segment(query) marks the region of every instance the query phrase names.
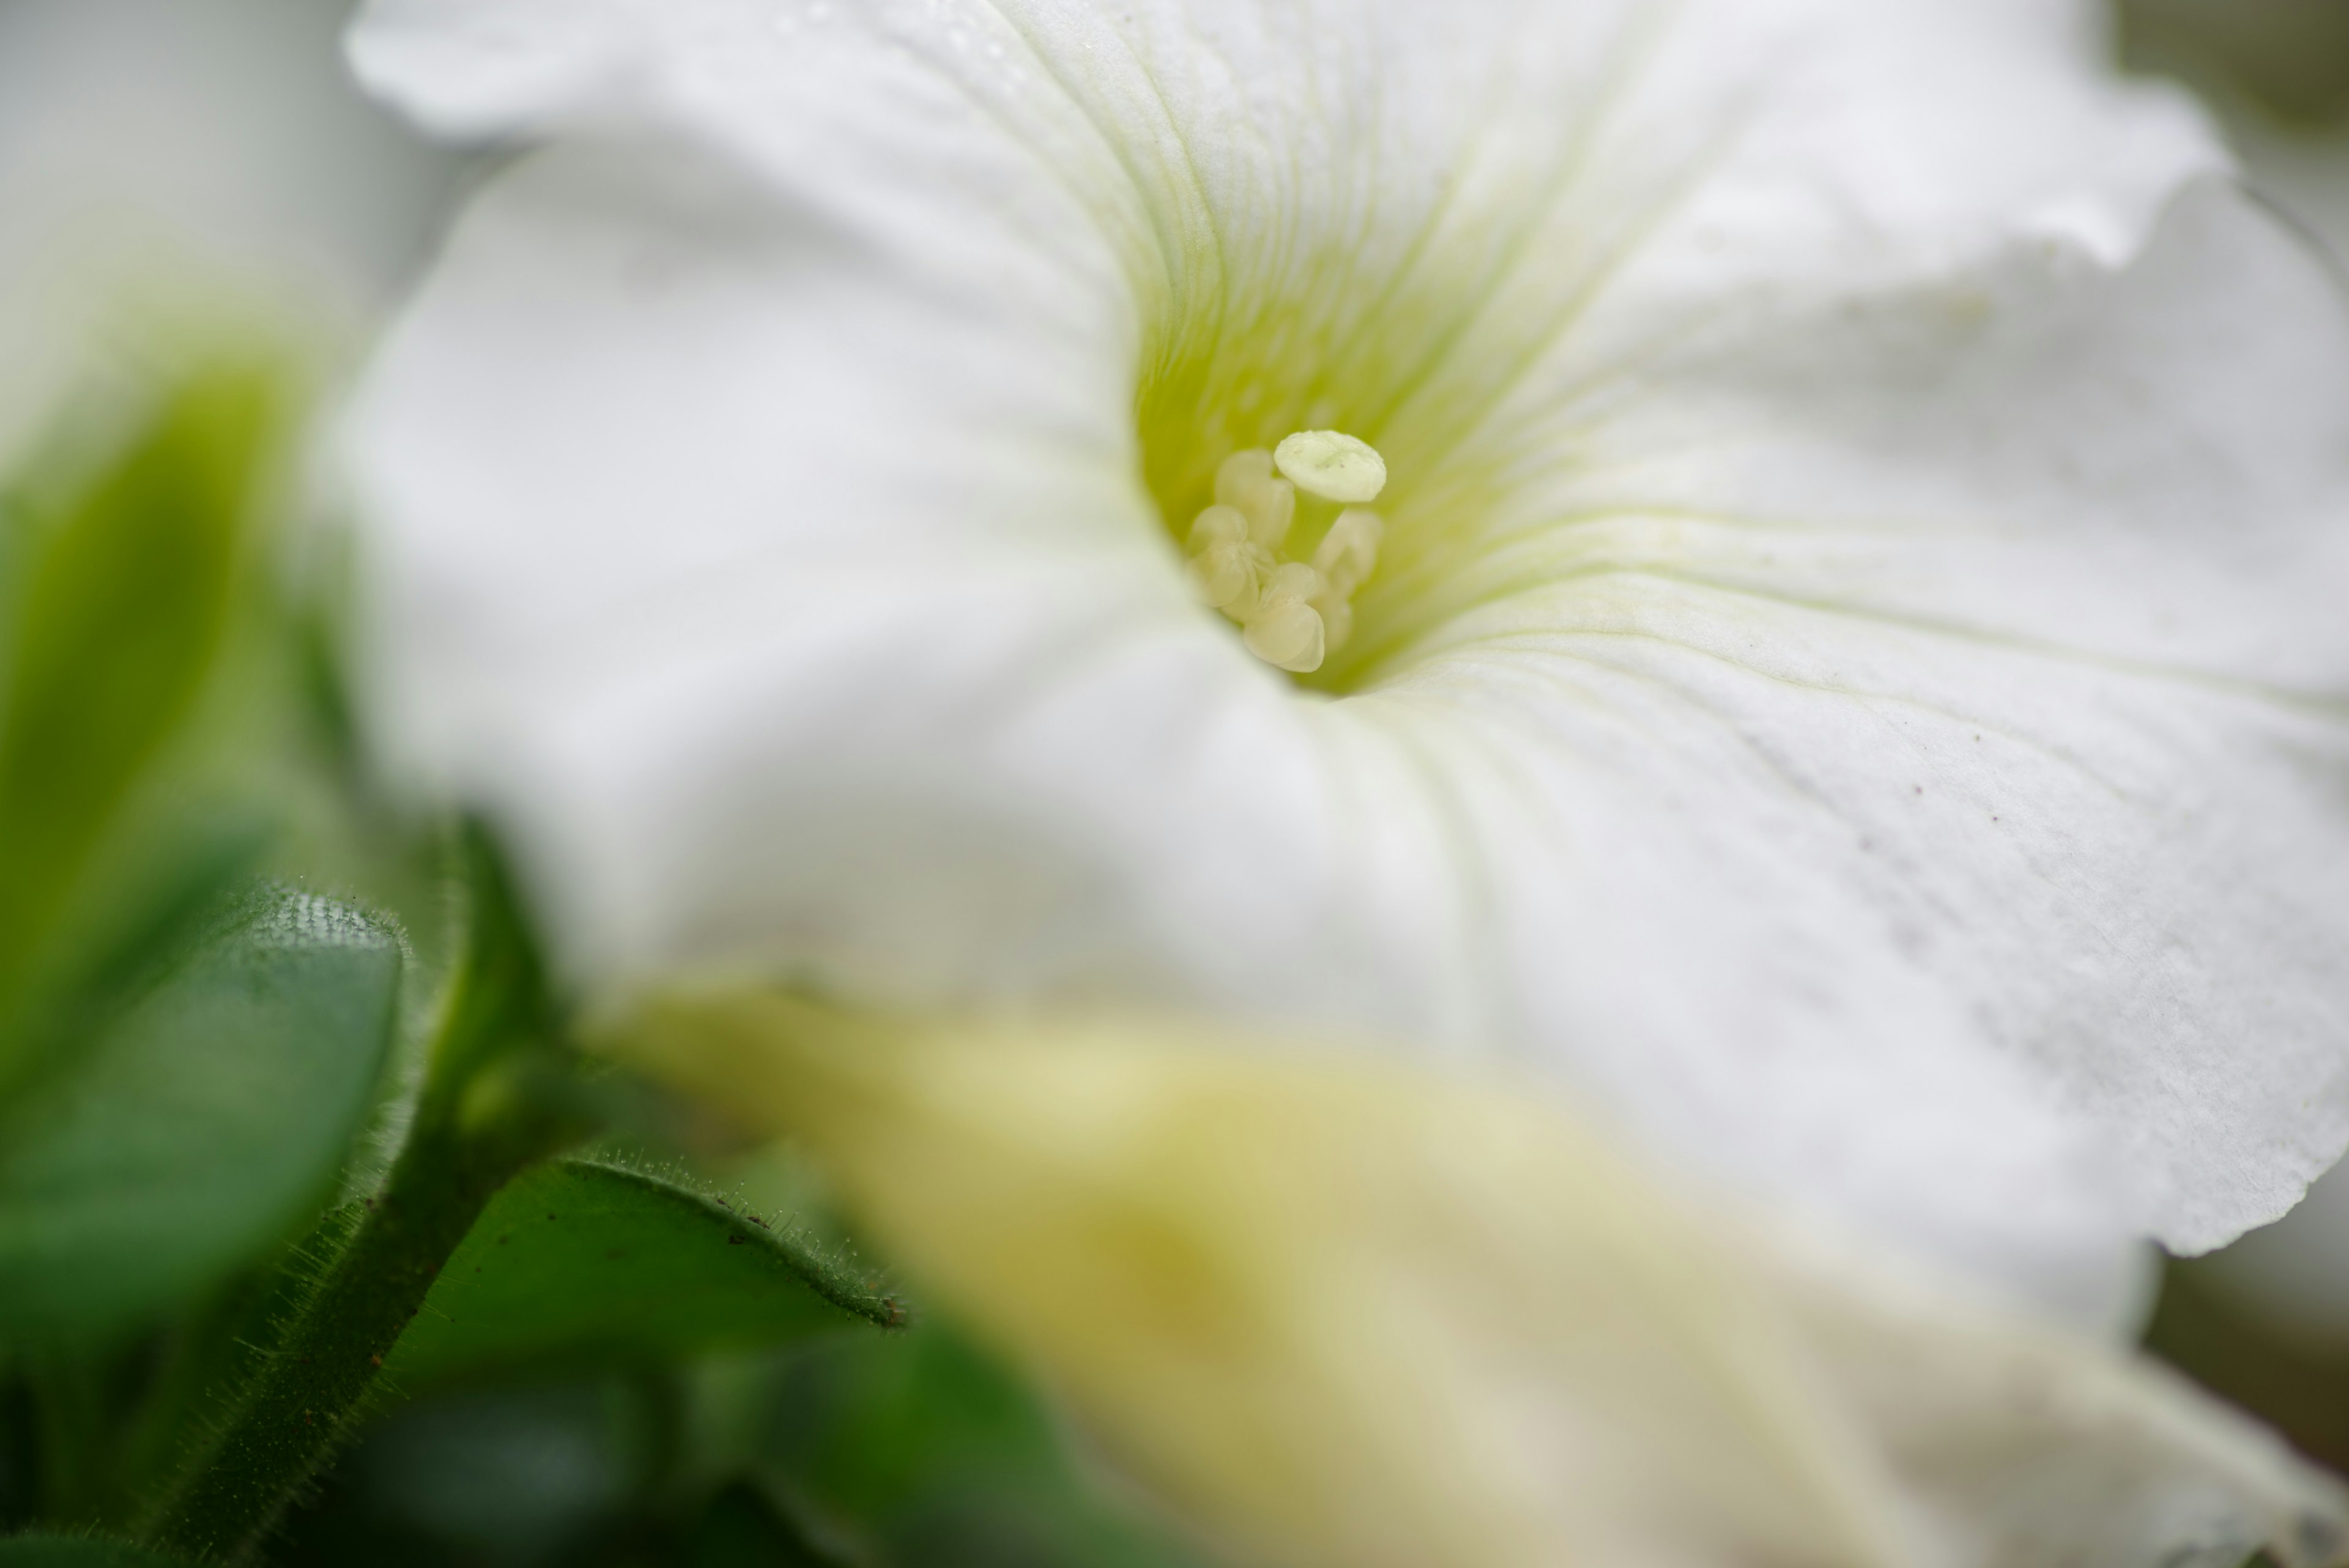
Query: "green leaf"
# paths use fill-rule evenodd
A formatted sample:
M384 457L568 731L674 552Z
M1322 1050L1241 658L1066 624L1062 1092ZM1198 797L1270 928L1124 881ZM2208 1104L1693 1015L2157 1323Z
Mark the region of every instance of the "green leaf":
M276 1568L416 1568L419 1564L480 1565L483 1568L667 1568L673 1559L642 1550L645 1508L663 1487L663 1436L676 1414L655 1380L614 1373L597 1376L461 1390L440 1399L415 1401L372 1426L272 1534L266 1560Z
M688 1568L831 1568L842 1561L808 1540L802 1530L753 1485L739 1480L718 1491L688 1532L679 1555Z
M8 509L8 605L0 607L0 994L19 988L70 908L144 774L191 711L224 646L254 527L258 491L284 411L274 376L235 369L193 378L175 390L90 479L49 495L20 499Z
M316 897L270 888L238 901L210 933L88 1043L68 1067L47 1075L0 1113L0 1339L38 1345L100 1338L213 1283L305 1220L344 1161L370 1109L392 1035L401 957L395 938L369 919Z
M0 1568L181 1568L184 1561L129 1545L88 1537L44 1534L0 1538Z
M815 1346L789 1365L769 1396L762 1456L794 1498L833 1533L862 1542L868 1556L903 1568L1195 1568L1203 1560L1127 1500L1117 1496L1073 1448L1069 1434L1021 1379L946 1324L932 1320L904 1334Z
M527 1366L604 1359L654 1362L700 1351L783 1343L857 1324L889 1324L902 1314L896 1303L794 1235L648 1175L586 1160L564 1160L526 1172L501 1192L452 1257L385 1365L386 1376L400 1388Z

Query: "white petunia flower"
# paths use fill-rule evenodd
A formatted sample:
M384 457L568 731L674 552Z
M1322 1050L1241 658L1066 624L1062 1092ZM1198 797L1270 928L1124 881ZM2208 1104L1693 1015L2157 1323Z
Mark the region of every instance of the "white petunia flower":
M2282 1210L2349 1135L2349 322L2321 265L2228 186L2213 140L2177 99L2110 82L2084 10L2051 0L377 0L354 41L362 76L433 129L528 149L481 195L378 365L352 435L376 529L378 694L391 751L490 812L514 839L572 973L619 1002L675 975L809 976L868 1002L1028 1008L1096 998L1419 1042L1434 1060L1509 1064L1584 1095L1664 1156L2087 1316L2112 1310L2140 1234L2196 1251Z

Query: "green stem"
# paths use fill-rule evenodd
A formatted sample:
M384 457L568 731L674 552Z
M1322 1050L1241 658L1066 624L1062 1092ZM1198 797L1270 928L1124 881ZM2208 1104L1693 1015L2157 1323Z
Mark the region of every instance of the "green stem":
M230 1421L162 1511L149 1537L160 1549L195 1557L234 1559L269 1529L287 1501L351 1433L383 1360L420 1307L441 1265L467 1233L492 1196L531 1158L498 1140L464 1139L444 1124L417 1129L360 1222L286 1331Z
M38 1481L42 1521L53 1525L86 1525L99 1516L106 1483L110 1480L108 1451L109 1392L104 1362L89 1355L61 1354L44 1357L27 1379L40 1433Z

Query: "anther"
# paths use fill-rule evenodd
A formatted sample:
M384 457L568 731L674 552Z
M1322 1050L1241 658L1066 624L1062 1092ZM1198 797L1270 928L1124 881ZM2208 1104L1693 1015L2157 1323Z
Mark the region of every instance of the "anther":
M1318 572L1301 563L1288 563L1277 569L1266 583L1258 609L1247 621L1243 641L1260 659L1295 673L1309 673L1319 668L1326 655L1323 618L1309 602L1326 588Z
M1277 554L1283 546L1294 519L1296 505L1296 490L1288 481L1278 478L1262 480L1248 487L1237 507L1247 517L1252 541L1260 547Z
M1254 547L1246 544L1222 543L1213 545L1193 559L1191 569L1194 585L1203 603L1243 619L1257 605L1260 562Z
M1189 553L1197 555L1216 545L1244 543L1247 538L1249 530L1247 517L1234 505L1219 504L1203 510L1195 519L1185 543Z
M1218 504L1235 507L1255 484L1269 480L1274 476L1275 466L1272 453L1262 449L1250 449L1234 452L1218 466L1215 483L1215 497Z
M1323 651L1325 659L1339 650L1350 638L1353 623L1353 613L1349 599L1333 593L1326 593L1311 602L1323 623Z
M1185 544L1191 557L1191 576L1199 597L1206 604L1243 621L1257 607L1258 582L1274 568L1272 554L1251 542L1249 519L1236 507L1219 504L1205 509L1195 517Z
M1376 513L1351 507L1339 515L1316 550L1313 565L1328 582L1333 594L1350 597L1373 572L1385 524Z
M1247 647L1260 659L1294 673L1309 673L1319 669L1325 658L1325 630L1319 612L1300 600L1288 598L1268 606L1248 623L1242 638Z
M1328 586L1322 576L1315 567L1303 563L1290 562L1280 565L1265 582L1265 592L1268 602L1277 597L1293 597L1301 600L1309 600L1322 594Z
M1273 457L1262 449L1249 449L1234 453L1219 465L1215 486L1217 504L1237 510L1247 518L1251 537L1261 547L1277 555L1282 547L1295 515L1295 487L1288 481L1275 476Z

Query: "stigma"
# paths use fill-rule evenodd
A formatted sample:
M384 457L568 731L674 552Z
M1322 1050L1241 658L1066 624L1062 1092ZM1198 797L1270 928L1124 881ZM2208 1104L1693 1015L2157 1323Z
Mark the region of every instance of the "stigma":
M1373 500L1386 482L1384 461L1364 442L1336 431L1306 431L1289 436L1274 452L1254 448L1233 453L1216 470L1213 504L1197 514L1185 538L1192 581L1201 599L1243 628L1243 642L1259 659L1293 673L1311 673L1345 642L1352 628L1351 597L1374 570L1385 524L1378 514L1350 504L1330 519L1308 548L1290 546L1299 521L1300 490L1314 504L1308 510L1328 518L1327 504Z

